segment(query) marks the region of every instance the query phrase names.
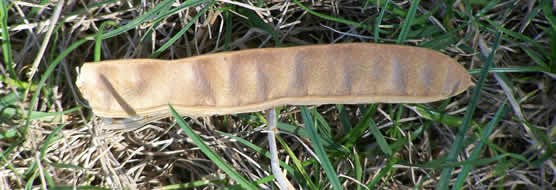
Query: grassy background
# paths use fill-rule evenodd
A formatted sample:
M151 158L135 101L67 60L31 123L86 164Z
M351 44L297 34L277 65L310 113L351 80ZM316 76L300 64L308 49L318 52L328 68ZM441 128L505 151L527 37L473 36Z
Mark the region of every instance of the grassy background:
M362 1L228 1L189 0L181 3L171 0L150 2L138 1L13 1L0 1L1 56L0 74L0 188L71 188L112 189L117 188L162 189L196 188L217 189L277 188L273 181L266 138L264 112L204 118L174 117L156 120L135 128L116 128L105 119L94 117L74 85L76 70L83 62L127 58L147 58L174 59L215 52L264 47L278 47L314 44L356 42L394 43L431 48L456 58L473 76L475 87L460 95L445 101L425 104L328 105L305 107L288 106L279 108L279 127L282 133L278 139L281 165L296 188L311 189L492 189L548 189L556 187L556 149L556 4L549 0L517 0L489 1L485 0L407 1L374 0Z

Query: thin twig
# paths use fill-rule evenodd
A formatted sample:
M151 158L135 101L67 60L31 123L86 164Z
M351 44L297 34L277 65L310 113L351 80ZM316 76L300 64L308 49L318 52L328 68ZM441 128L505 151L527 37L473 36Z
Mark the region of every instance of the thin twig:
M269 151L271 155L271 168L274 176L278 183L279 187L279 189L283 190L288 189L295 189L291 183L290 183L282 172L279 166L279 161L278 154L275 137L275 134L278 133L278 129L276 127L277 120L276 117L275 109L273 108L268 110L267 117L267 121L269 129L268 135L269 147Z

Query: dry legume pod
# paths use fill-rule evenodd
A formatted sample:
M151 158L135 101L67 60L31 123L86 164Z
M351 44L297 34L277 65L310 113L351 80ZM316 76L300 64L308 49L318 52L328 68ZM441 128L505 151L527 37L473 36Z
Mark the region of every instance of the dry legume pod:
M168 104L172 104L181 115L195 116L216 115L259 111L282 105L354 104L365 103L422 103L440 100L456 95L466 90L471 84L470 75L456 61L447 56L429 49L406 46L364 43L300 46L296 47L255 49L211 54L169 61L150 59L137 59L115 60L84 64L77 79L77 85L96 115L104 117L128 117L134 115L144 116L168 112Z

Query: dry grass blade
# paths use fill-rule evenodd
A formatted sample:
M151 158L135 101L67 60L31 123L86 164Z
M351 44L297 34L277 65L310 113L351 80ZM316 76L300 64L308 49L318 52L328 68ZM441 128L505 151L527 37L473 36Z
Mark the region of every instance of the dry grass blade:
M28 74L29 81L31 81L35 75L36 72L38 68L39 64L43 58L44 53L47 47L50 42L50 39L53 31L58 22L59 16L60 18L61 11L64 5L65 0L59 0L56 6L55 12L53 14L50 20L50 23L40 48Z

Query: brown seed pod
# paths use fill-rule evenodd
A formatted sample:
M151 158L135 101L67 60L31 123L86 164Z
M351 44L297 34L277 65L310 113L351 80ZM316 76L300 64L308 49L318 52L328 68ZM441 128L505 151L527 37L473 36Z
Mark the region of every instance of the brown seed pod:
M217 115L259 111L282 105L354 104L367 103L422 103L440 100L456 95L466 90L472 83L466 70L450 57L429 49L405 46L365 43L351 43L347 44L301 46L285 48L269 48L217 53L169 61L149 59L138 59L116 60L84 64L77 79L77 85L96 115L106 117L148 116L153 114L168 113L168 104L173 105L180 114L191 116Z

